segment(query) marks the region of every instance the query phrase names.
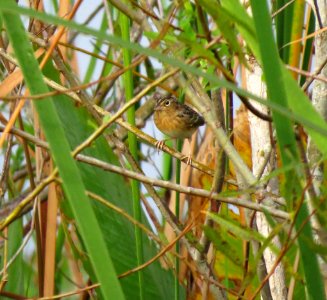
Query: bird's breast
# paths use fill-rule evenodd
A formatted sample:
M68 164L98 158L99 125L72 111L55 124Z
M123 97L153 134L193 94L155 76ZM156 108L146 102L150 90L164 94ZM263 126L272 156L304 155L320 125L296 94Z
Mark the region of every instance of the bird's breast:
M190 138L196 129L197 128L190 128L187 123L184 122L183 119L177 117L177 115L173 113L172 114L168 114L165 112L159 111L155 111L154 116L154 121L157 128L162 132L170 137L175 138L179 138L183 139L186 138Z

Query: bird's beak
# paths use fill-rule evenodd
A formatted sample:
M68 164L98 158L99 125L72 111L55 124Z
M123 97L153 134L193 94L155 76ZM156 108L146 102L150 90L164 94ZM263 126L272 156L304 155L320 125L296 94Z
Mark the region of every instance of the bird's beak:
M154 107L154 111L158 111L162 109L161 108L158 104L158 102L157 102Z

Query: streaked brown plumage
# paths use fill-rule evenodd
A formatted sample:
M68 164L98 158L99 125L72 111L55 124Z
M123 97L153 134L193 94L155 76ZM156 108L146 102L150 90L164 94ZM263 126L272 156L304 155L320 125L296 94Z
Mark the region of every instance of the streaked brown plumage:
M157 128L162 132L167 135L171 138L175 139L177 138L184 139L186 138L190 140L192 135L200 125L201 126L205 124L204 118L191 108L185 104L179 103L175 97L171 96L166 96L158 99L154 109L154 121ZM158 149L162 149L164 142L165 141L156 142ZM191 160L189 154L188 160L188 164L190 164Z

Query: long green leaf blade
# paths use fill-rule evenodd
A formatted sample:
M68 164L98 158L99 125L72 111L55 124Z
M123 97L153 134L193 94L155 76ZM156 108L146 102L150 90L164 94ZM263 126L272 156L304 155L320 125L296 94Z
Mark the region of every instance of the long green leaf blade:
M286 84L290 83L294 80L282 70L281 64L276 47L272 30L272 26L268 10L268 6L265 1L257 0L251 0L253 18L257 34L263 69L266 77L267 87L271 100L287 107L289 102L287 101ZM307 243L300 236L298 240L307 285L308 293L311 299L325 299L325 294L316 254L309 248ZM286 166L294 161L300 162L299 156L296 152L296 143L295 138L290 120L273 112L273 117L276 128L279 145L283 163ZM305 224L301 233L305 239L312 240L312 232L310 223L305 223L308 217L308 211L305 203L302 203L299 213L295 222L295 226L297 230L301 229L303 223ZM296 178L296 173L292 171L293 178L286 178L286 187L287 195L286 199L295 199L295 193L302 193L298 189L300 182L300 178Z
M125 299L109 254L105 246L102 234L90 203L84 192L85 190L79 171L70 153L70 149L53 102L51 98L33 102L40 118L40 122L50 146L51 152L55 162L58 167L60 175L63 181L63 186L75 216L79 230L89 254L95 273L101 285L100 289L103 295L104 299ZM24 76L27 86L32 94L46 93L48 90L43 80L42 74L39 67L21 21L18 15L2 11L1 12L8 34ZM5 0L1 3L11 4L14 1Z
M138 181L132 179L131 183L132 187L133 203L133 213L134 217L137 221L142 222L141 200L140 195L140 186ZM125 91L126 102L130 101L133 97L134 86L132 70L127 70L123 75L123 79ZM143 256L142 233L139 227L135 226L134 231L135 232L136 250L137 264L140 265L142 264L144 259ZM130 39L130 21L127 16L122 13L120 15L120 21L122 34L122 38L127 41L131 40ZM137 139L135 134L129 131L128 136L129 149L135 161L138 161L138 146ZM144 285L143 272L139 270L138 274L139 292L139 297L141 300L144 299ZM125 47L123 50L123 63L125 67L129 67L132 62L131 57L131 51ZM131 125L135 126L135 105L134 105L128 109L127 113L127 117L128 121Z

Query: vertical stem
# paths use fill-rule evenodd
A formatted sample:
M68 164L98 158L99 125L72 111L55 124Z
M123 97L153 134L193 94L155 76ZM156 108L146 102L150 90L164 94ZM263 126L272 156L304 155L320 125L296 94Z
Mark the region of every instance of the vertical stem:
M43 292L44 296L50 296L54 295L55 291L55 285L56 263L56 254L57 228L57 220L58 200L56 192L56 186L54 182L49 185L48 199L47 212L47 222L45 230L46 232L44 259L44 279ZM51 160L50 164L52 165L50 167L53 171L53 164Z
M234 127L233 116L233 111L234 107L233 102L233 97L232 93L228 91L226 94L225 111L225 116L226 132L227 134L230 138L231 143L234 144L233 125ZM226 155L226 162L225 160L226 167L225 165L226 169L225 171L226 175L229 174L229 159Z
M179 277L180 263L179 258L177 255L175 258L175 267L176 271L175 284L175 300L179 300L179 294L180 290L179 285ZM176 191L175 206L175 211L176 217L179 221L180 215L180 193ZM176 184L180 184L181 163L180 160L176 160ZM177 143L177 151L181 152L182 145L181 140L177 140L176 145ZM175 247L176 253L180 253L180 245L178 240Z
M139 185L138 181L132 179L131 183L132 187L133 207L133 211L134 217L138 222L142 223L141 210L140 192ZM134 91L132 70L127 70L123 75L123 79L125 90L125 97L127 103L133 96L133 89ZM137 258L137 264L140 265L143 263L143 255L142 234L141 229L135 225L136 256ZM122 38L129 42L130 39L130 24L129 20L127 16L121 13L120 16L120 21L122 36ZM137 161L138 159L138 148L136 136L132 132L128 132L128 137L129 149L133 157ZM143 275L142 271L138 271L139 291L139 298L142 300L144 294L143 279ZM125 68L131 64L131 52L127 49L123 49L123 62ZM135 126L135 106L133 105L127 112L127 119L130 124Z
M42 244L43 246L42 239L42 231L41 220L40 207L38 204L35 211L35 228L36 238L37 260L38 278L38 282L39 296L41 297L43 296L43 292L44 286L43 288L44 270L44 254ZM35 155L36 169L36 177L38 181L41 177L42 169L42 151L40 147L36 147ZM33 105L34 115L34 130L38 138L42 139L40 126L36 111Z
M305 1L303 0L299 0L294 2L294 16L291 29L291 41L301 39L304 25ZM296 67L299 67L299 65L301 57L303 45L302 43L292 43L290 46L289 65ZM295 80L299 79L298 78L298 74L296 72L292 72L292 75Z
M266 159L267 155L271 156L272 147L273 147L271 139L270 124L262 120L249 112L248 117L250 128L252 156L252 169L255 176L259 179L262 166ZM278 256L268 246L263 252L263 257L262 262L265 264L268 274L274 267L275 271L269 279L269 286L271 290L272 299L286 299L287 295L287 289L284 268L282 264L280 264L275 268L275 263ZM266 97L266 87L262 82L262 69L257 63L249 61L250 70L245 70L245 74L246 86L248 90L262 97ZM255 220L259 233L263 236L268 237L273 230L273 228L263 213L256 213ZM271 173L270 172L276 168L276 162L273 158L276 156L274 154L266 164L261 176L264 177ZM273 193L278 192L279 188L278 182L275 178L271 178L267 183L267 188ZM268 114L268 108L261 104L253 103L257 110L265 114ZM277 249L281 249L281 243L279 238L277 235L270 241ZM261 200L268 205L274 206L269 198L265 197L266 198ZM264 289L269 288L266 285Z
M303 51L302 58L302 70L306 70L310 69L311 61L311 56L313 52L313 41L312 39L308 39L303 42L304 51L303 49L302 53ZM307 17L306 15L307 21L304 23L306 24L306 28L304 33L304 37L314 32L315 30L315 20L314 13L311 7L308 7ZM301 88L305 83L306 81L306 77L302 75L300 78L300 84Z

